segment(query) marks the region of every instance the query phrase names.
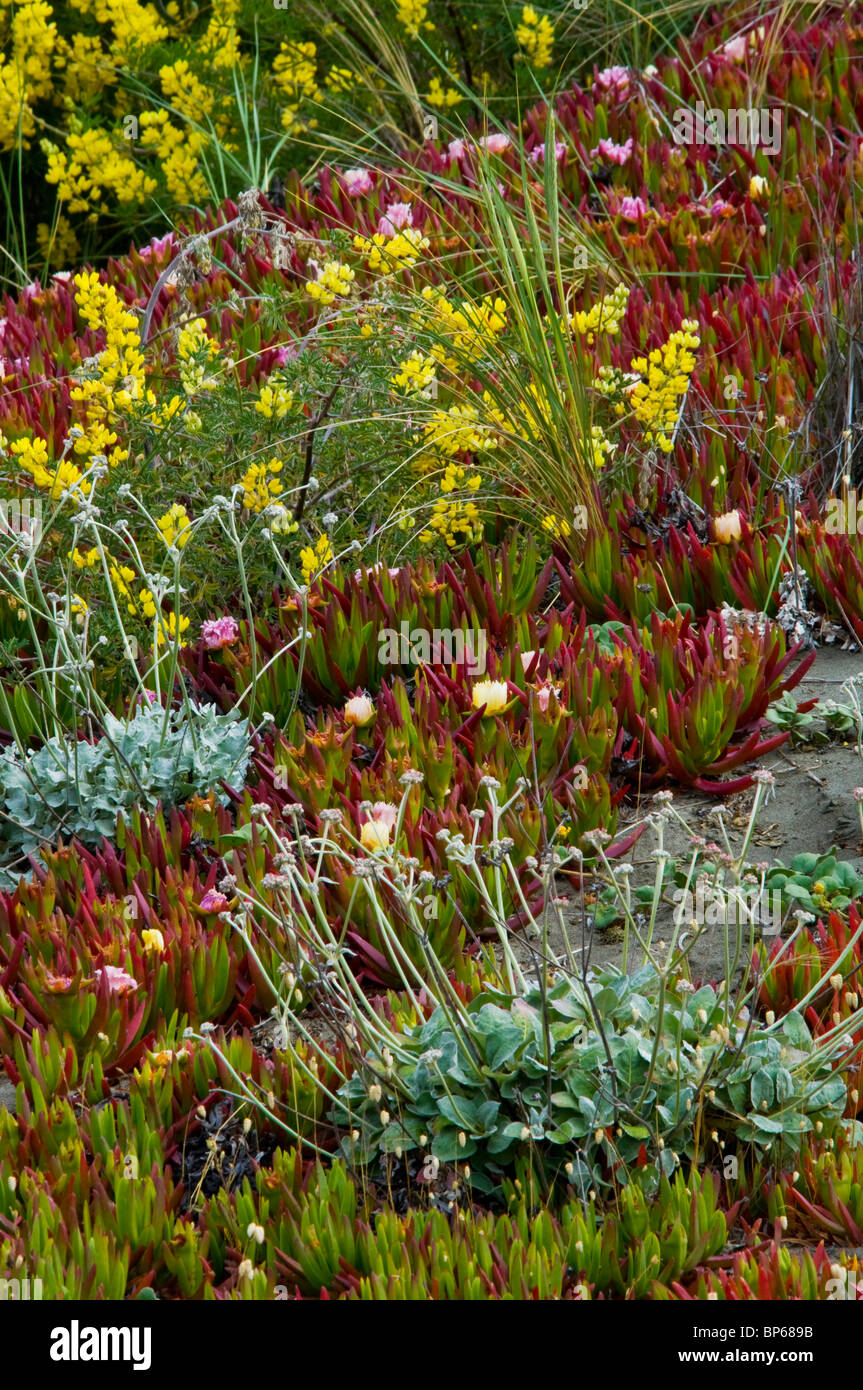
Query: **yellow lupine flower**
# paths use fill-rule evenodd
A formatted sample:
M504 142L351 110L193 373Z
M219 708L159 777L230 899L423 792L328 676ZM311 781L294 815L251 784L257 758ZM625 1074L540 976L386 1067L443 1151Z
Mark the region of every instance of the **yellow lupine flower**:
M300 553L300 561L304 583L308 584L331 563L334 557L333 551L327 536L323 535L318 538L314 549L307 547L303 548Z
M176 545L181 550L187 543L191 533L191 522L184 505L176 502L164 515L157 520L157 525L168 547Z
M283 467L282 461L273 457L268 463L253 463L246 472L241 481L244 492L243 505L246 510L259 514L281 495L282 489L278 476Z
M176 613L172 611L165 615L160 615L157 631L157 647L173 646L177 640L178 632L178 622ZM181 615L179 619L179 634L180 636L190 627L190 618ZM185 647L185 643L181 640L178 646Z
M547 16L540 17L532 6L527 5L522 8L521 23L517 26L515 37L520 49L527 57L532 67L539 69L550 65L554 40L554 25Z

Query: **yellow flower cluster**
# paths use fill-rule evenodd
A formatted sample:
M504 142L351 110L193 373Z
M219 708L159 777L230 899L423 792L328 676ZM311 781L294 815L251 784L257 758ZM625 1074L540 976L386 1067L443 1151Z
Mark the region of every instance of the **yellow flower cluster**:
M70 265L78 258L80 250L78 239L68 219L59 214L53 227L44 222L37 225L37 243L44 260L55 264Z
M203 390L215 390L219 381L209 370L210 364L219 357L219 345L207 334L205 320L199 317L184 324L178 333L177 354L180 380L187 397Z
M154 150L170 196L178 203L193 205L205 203L208 196L207 183L198 168L198 156L206 144L206 137L201 133L171 124L167 110L144 112L140 118L142 148Z
M0 53L0 148L8 150L18 145L20 124L21 139L25 149L35 130L34 103L52 93L51 57L57 41L57 26L50 22L52 7L41 0L19 0L12 12L8 36L0 31L4 46Z
M208 27L198 44L198 51L207 63L215 69L232 69L242 62L239 49L236 21L242 6L242 0L220 0L212 8L212 12Z
M568 539L572 533L572 529L568 521L564 518L558 517L556 513L549 513L544 517L542 522L543 528L551 534L555 540Z
M325 86L330 90L336 93L346 93L352 90L357 84L357 79L354 73L349 69L340 68L334 65L329 70L325 78Z
M616 287L609 296L604 297L591 307L588 312L578 311L569 319L570 326L586 337L588 344L593 345L597 333L604 333L613 336L618 333L620 324L626 312L629 296L629 288L622 284Z
M680 329L671 335L663 348L654 350L646 357L633 358L631 365L632 371L638 373L641 379L632 389L630 398L636 418L645 429L645 442L654 441L663 452L670 453L681 402L687 394L690 378L695 366L695 353L700 344L697 320L684 320Z
M433 450L434 454L449 458L459 453L492 449L497 446L497 438L489 426L480 423L477 409L469 405L454 405L445 410L437 410L423 430L425 450Z
M399 371L389 379L394 387L408 395L417 395L428 394L428 389L435 380L437 363L433 357L423 355L419 350L413 350L407 357L399 363Z
M179 630L177 615L173 610L166 614L161 614L157 634L157 644L159 648L166 646L173 646L177 643L178 629L180 636L190 627L190 619L182 614L179 618ZM178 646L182 648L187 645L180 639Z
M111 584L119 598L125 602L128 613L134 618L147 623L154 623L157 616L157 608L152 592L146 587L141 587L136 595L133 590L137 577L134 569L118 561L106 550L105 559ZM167 614L159 613L160 626L157 635L157 644L160 648L168 642L172 644L177 630L177 618L172 610ZM78 570L93 569L100 565L102 559L98 546L82 553L77 547L70 554L71 560ZM168 517L184 510L180 504L176 504L159 523L160 529ZM179 630L181 634L189 628L189 619L181 615L179 622ZM179 546L185 541L177 541Z
M41 438L35 437L31 439L21 439L13 442L10 447L11 454L21 468L30 474L38 486L47 490L52 501L56 501L73 488L80 487L80 491L85 495L89 494L91 486L89 480L82 480L82 474L71 460L67 458L49 464L47 442Z
M453 347L461 361L475 362L488 350L489 344L506 329L507 302L499 296L486 296L478 303L465 300L458 309L437 289L426 287L421 294L431 308L430 326L437 331L444 331L452 338ZM441 347L432 350L439 360L444 360L451 371L456 369L460 362L447 356Z
M214 110L215 100L212 90L192 71L187 60L179 59L172 64L163 66L158 70L163 93L178 113L192 122L201 123L201 116L211 116Z
M314 548L310 547L303 548L300 553L300 561L304 583L308 584L331 563L334 557L332 548L327 535L321 535Z
M539 69L547 67L551 64L554 39L554 24L546 15L540 16L532 6L527 5L522 8L521 23L517 26L515 37L520 49L526 57L532 67Z
M434 25L426 19L428 8L427 0L396 0L396 18L410 37L417 37L421 28L429 32L434 31Z
M154 393L145 388L144 361L136 315L123 305L114 287L100 282L98 271L84 272L75 277L76 304L83 320L91 330L105 332L105 347L98 356L98 377L84 381L70 392L71 400L86 402L88 421L105 424L113 412L128 411L134 402L156 403ZM105 452L112 466L128 456L124 450L108 454L107 446L90 452ZM76 451L83 452L82 440L77 440ZM105 446L109 441L100 436L100 445Z
M463 98L457 90L451 87L444 89L440 78L433 76L430 80L428 93L426 98L431 106L440 107L452 107L461 102Z
M335 261L328 261L317 268L316 279L306 283L306 291L309 296L324 306L332 304L337 297L347 297L351 291L351 285L355 277L355 272L346 264Z
M599 425L591 426L590 451L594 466L598 469L602 467L610 456L615 451L616 447L606 436Z
M241 480L244 493L243 505L246 510L258 514L271 504L283 492L279 476L283 468L283 462L277 458L271 458L268 463L252 463Z
M255 411L267 419L281 420L286 417L293 405L294 395L278 378L271 376L268 383L260 387L257 401L253 404Z
M89 211L107 214L110 210L104 195L111 194L120 204L143 203L158 187L157 180L145 174L128 155L115 149L111 137L103 130L91 129L80 134L72 133L67 137L65 152L48 139L41 141L41 147L47 158L48 166L45 177L48 184L56 185L58 198L71 213Z
M157 525L164 539L167 546L175 546L180 549L184 548L191 535L191 522L185 507L182 503L174 503L166 513L157 520Z
M286 102L282 115L282 127L290 133L298 133L303 128L298 119L299 107L304 100L316 101L321 97L316 78L316 44L309 42L282 42L279 53L273 63L274 80ZM317 122L311 121L309 125L314 126Z
M474 502L457 500L448 501L441 499L434 504L429 522L429 528L420 532L419 539L426 544L437 538L443 540L450 549L481 539L482 533L482 524L478 509Z
M421 252L425 251L430 244L428 237L423 235L420 230L412 227L407 227L388 238L384 233L375 233L370 240L356 234L353 240L354 246L366 256L368 266L371 271L381 270L388 274L400 268L411 268L417 263Z
M466 487L471 491L476 491L481 484L481 475L475 474L468 476L465 467L451 461L447 465L440 483L440 488L443 493L450 493L461 487Z

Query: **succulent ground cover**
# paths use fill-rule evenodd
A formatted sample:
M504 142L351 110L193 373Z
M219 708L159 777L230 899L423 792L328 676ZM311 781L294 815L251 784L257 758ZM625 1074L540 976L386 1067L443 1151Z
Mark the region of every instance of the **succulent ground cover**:
M652 52L589 5L582 30L566 8L504 7L484 34L464 32L456 8L401 0L383 20L353 0L338 17L307 7L76 4L67 12L34 2L0 7L0 142L8 153L0 382L0 1277L40 1278L45 1298L785 1300L856 1297L863 1210L860 863L828 844L802 844L788 862L758 859L758 832L789 749L863 744L860 681L819 702L804 693L817 645L863 642L858 210L863 179L863 10L828 4L657 13ZM721 930L723 971L705 978L694 963L699 940ZM709 835L678 809L681 789L714 803ZM731 111L759 118L744 140L716 126ZM619 961L590 961L605 931L620 934ZM37 226L18 196L25 176L39 184ZM729 839L727 806L746 800L742 841Z

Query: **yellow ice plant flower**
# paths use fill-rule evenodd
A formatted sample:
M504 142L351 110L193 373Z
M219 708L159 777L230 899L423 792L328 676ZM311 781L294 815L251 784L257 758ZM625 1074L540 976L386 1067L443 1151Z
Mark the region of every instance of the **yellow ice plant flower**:
M318 539L314 548L308 547L303 548L300 553L300 561L304 583L309 584L332 562L334 555L331 545L327 536L322 534Z
M391 273L400 268L412 268L418 261L422 252L428 249L430 243L428 237L423 235L419 229L412 227L406 227L390 237L382 233L375 233L370 240L357 234L353 239L354 246L366 256L367 264L370 270Z
M346 264L331 260L317 267L316 279L307 282L305 287L307 295L324 305L332 304L337 297L347 297L351 291L351 285L355 277L355 272Z
M191 522L184 505L176 502L156 523L164 539L167 546L175 546L180 549L184 548L191 536Z
M252 463L241 480L244 494L242 503L245 509L256 514L260 513L282 494L282 488L279 476L283 468L283 462L277 458L272 458L266 463Z
M588 344L593 345L597 332L613 336L618 333L620 324L626 312L629 296L629 288L622 284L615 287L611 294L602 298L587 311L577 311L569 320L570 326L585 336Z
M472 705L474 709L484 709L485 716L500 713L508 703L509 695L507 683L503 681L486 680L475 683L472 692Z
M254 404L254 410L267 419L281 420L286 417L293 405L294 395L284 384L272 378L267 384L260 387L257 401Z
M644 429L645 442L655 442L663 452L670 454L681 403L687 394L691 375L695 366L695 352L700 344L697 320L683 320L680 329L671 334L663 348L654 350L645 357L633 358L630 369L641 378L631 389L630 399L636 417Z
M417 38L421 28L429 32L434 31L434 25L426 19L428 8L427 0L395 0L396 6L396 19L402 26L409 37Z
M365 822L361 828L360 842L363 848L373 853L388 848L390 839L390 826L385 820L372 819Z
M172 611L165 615L160 615L157 632L157 647L174 646L181 635L190 627L190 619L182 614L179 618L179 624L176 613ZM183 648L186 644L180 639L178 647Z
M552 60L552 52L554 40L554 24L546 15L540 16L532 6L527 5L522 8L521 23L517 26L515 37L521 51L525 55L531 66L537 69L548 67Z
M165 945L164 936L161 930L157 928L147 928L143 930L141 935L143 948L146 953L163 953L165 949Z

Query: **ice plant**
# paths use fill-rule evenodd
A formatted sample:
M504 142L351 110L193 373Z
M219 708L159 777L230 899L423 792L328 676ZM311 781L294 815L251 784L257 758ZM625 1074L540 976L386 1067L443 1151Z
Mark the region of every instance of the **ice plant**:
M741 519L738 509L718 516L714 520L714 532L716 540L722 544L728 544L733 540L741 540Z
M507 684L503 681L486 680L475 683L472 692L472 704L474 709L482 710L487 715L491 715L501 712L508 703L509 696Z
M374 704L368 695L360 695L353 697L346 702L344 710L345 723L359 728L363 728L370 724L375 716L375 709Z
M233 644L239 638L239 626L235 619L227 615L220 618L205 620L201 626L201 638L205 647L211 650L217 650Z

